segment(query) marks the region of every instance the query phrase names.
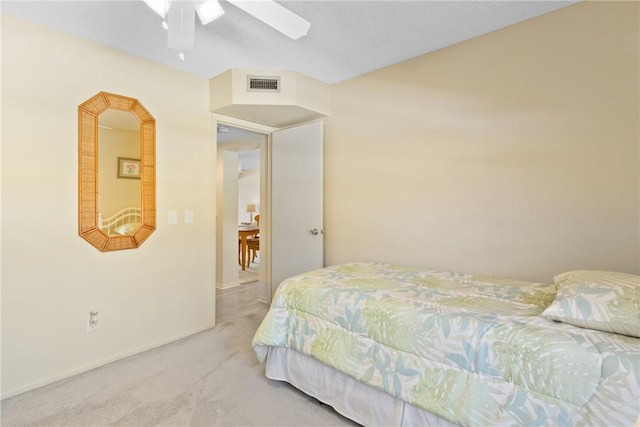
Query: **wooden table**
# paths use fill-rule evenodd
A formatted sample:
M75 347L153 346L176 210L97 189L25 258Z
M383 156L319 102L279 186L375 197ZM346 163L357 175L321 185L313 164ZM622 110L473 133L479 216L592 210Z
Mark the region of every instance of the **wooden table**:
M255 236L259 234L259 227L255 226L239 226L238 231L241 248L241 262L242 270L246 269L248 259L247 242L247 238Z

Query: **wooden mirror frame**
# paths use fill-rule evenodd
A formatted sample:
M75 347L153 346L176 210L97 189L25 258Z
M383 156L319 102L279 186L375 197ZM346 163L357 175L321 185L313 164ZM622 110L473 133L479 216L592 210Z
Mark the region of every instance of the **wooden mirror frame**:
M101 92L78 106L79 143L79 235L100 251L110 251L137 248L149 237L156 227L155 166L155 120L137 99L105 92ZM109 108L130 112L140 121L141 167L141 206L142 216L141 225L132 235L108 235L98 226L98 116Z

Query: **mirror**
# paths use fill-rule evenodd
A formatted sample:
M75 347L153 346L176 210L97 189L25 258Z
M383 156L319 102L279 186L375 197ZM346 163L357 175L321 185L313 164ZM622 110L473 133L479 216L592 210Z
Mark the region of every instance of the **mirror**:
M144 242L155 229L156 220L155 197L155 120L137 99L101 92L79 106L79 235L101 251L107 251L136 248Z
M97 201L98 215L98 227L108 235L133 235L141 224L141 192L140 165L140 124L132 112L108 109L99 115L98 122L98 195Z

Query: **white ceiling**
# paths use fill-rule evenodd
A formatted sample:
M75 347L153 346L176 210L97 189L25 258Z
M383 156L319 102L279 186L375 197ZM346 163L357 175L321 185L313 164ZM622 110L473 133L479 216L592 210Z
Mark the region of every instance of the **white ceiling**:
M237 128L230 126L218 126L217 137L217 143L219 148L231 151L237 151L239 156L239 168L243 171L247 171L259 169L260 165L260 143L266 139L266 135L244 129Z
M279 1L282 5L311 22L311 28L307 36L294 41L223 0L221 4L226 12L221 18L206 26L196 22L195 49L185 52L185 62L179 60L177 51L168 49L166 32L161 28L161 18L140 0L125 1L31 1L1 0L1 13L33 21L57 30L91 40L140 57L203 77L210 78L230 68L259 68L297 71L330 84L352 78L366 73L570 5L576 1L481 1L430 1L424 0L402 1L331 0L317 1Z

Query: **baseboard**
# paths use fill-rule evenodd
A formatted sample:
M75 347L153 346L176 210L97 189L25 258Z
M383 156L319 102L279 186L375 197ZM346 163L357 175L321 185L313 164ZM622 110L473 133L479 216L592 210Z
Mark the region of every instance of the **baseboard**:
M73 376L81 374L119 360L150 350L207 330L212 326L205 326L155 343L144 346L84 365L76 369L73 369L58 375L53 376L43 380L34 382L19 388L5 392L3 391L0 399L3 400L56 382Z
M237 287L241 285L241 282L233 282L231 283L223 284L217 283L216 285L216 289L220 289L221 290L233 288Z

